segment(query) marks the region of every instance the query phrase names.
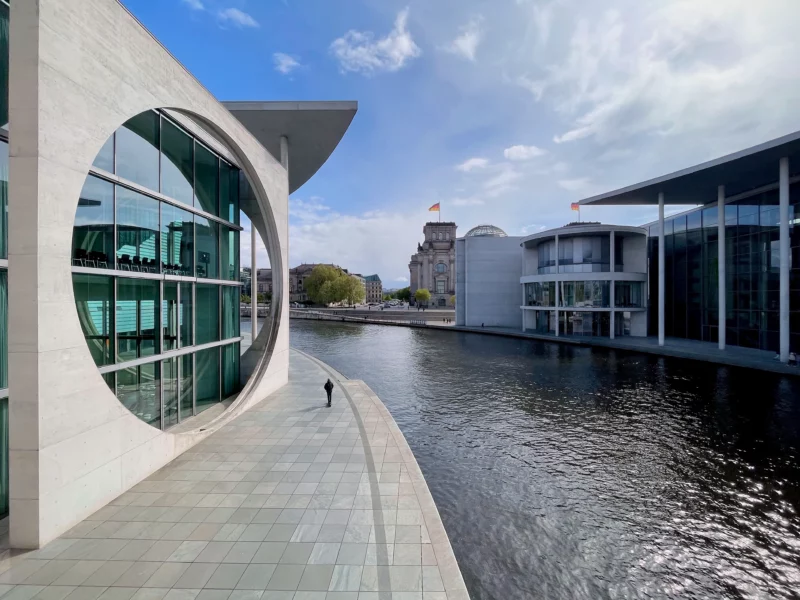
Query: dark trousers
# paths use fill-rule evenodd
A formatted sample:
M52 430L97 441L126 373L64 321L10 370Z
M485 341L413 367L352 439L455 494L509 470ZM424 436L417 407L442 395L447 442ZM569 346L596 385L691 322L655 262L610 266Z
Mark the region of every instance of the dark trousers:
M332 389L331 391L327 391L327 396L329 406L331 404L332 394Z

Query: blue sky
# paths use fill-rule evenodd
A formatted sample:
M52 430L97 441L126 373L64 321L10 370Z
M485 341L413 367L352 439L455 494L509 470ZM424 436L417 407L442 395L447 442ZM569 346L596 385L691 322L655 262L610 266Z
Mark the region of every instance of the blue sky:
M360 109L345 138L323 168L290 199L290 263L328 261L364 274L379 273L386 288L404 285L409 257L421 239L428 206L440 201L443 220L456 220L461 235L478 223L493 223L514 236L560 225L574 219L569 202L681 168L800 129L800 46L793 26L800 21L800 3L795 0L607 0L404 0L124 0L126 5L204 85L221 100L358 100ZM652 208L584 208L582 218L638 225L656 217ZM243 264L248 264L249 235L243 235Z

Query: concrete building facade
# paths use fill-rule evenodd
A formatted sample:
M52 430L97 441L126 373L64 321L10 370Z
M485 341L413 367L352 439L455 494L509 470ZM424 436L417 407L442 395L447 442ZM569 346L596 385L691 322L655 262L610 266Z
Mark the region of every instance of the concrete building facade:
M383 292L382 283L378 274L365 276L365 301L368 303L378 303L383 301Z
M647 234L643 228L589 223L574 223L567 226L530 235L522 239L522 274L519 279L522 289L522 330L555 335L616 337L614 336L647 336Z
M0 52L9 52L8 110L0 152L7 155L7 190L8 222L2 223L2 316L8 318L0 343L7 341L7 365L1 364L8 417L8 485L11 545L34 549L59 535L286 383L288 375L288 196L317 170L351 122L356 106L310 107L221 104L116 0L39 0L0 6L9 37ZM240 361L249 366L250 378L240 383L239 332L239 210L245 213L266 245L272 267L275 299L265 326ZM323 112L329 128L308 125ZM291 156L298 173L288 170Z
M418 245L417 252L411 256L409 267L410 293L413 301L414 294L419 289L424 288L429 290L431 294L429 305L443 307L448 305L450 298L455 292L455 269L456 265L455 246L457 225L453 222L427 222L423 228L424 241Z
M456 239L456 324L466 326L512 327L518 329L523 325L520 310L519 278L522 272L522 256L520 250L521 237L509 237L497 227L483 225L471 229L464 237Z

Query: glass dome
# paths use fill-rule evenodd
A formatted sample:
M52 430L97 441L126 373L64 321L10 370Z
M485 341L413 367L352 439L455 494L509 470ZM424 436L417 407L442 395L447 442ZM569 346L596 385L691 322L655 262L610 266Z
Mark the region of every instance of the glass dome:
M493 225L483 224L484 225L479 225L469 230L466 234L467 237L507 237L507 234L501 229Z

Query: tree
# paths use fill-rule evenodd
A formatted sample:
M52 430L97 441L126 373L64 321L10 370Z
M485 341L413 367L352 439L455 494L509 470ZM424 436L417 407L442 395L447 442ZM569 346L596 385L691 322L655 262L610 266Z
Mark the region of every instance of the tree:
M241 294L240 298L240 302L246 304L250 304L251 302L251 298L250 296L245 294Z
M450 304L455 307L456 303L456 295L452 295L450 298Z
M430 301L431 295L430 291L424 288L419 288L415 293L415 301L419 304L426 304Z
M304 287L310 299L319 304L325 304L336 301L334 298L333 291L330 286L323 292L322 288L327 283L332 283L343 274L341 270L327 265L316 265L310 274L304 281Z
M314 297L314 301L320 304L328 304L336 301L335 280L328 280L323 282L323 283L317 291Z
M410 287L406 287L399 290L395 293L395 297L400 300L407 302L410 300Z
M365 298L365 288L357 278L352 276L345 276L347 281L344 285L344 296L341 300L346 300L348 304L353 305L362 303Z
M257 296L257 302L260 304L264 304L271 300L271 294L263 293L258 293Z
M391 294L385 293L387 294L383 294L383 300L385 301L392 300L393 298L392 294Z

